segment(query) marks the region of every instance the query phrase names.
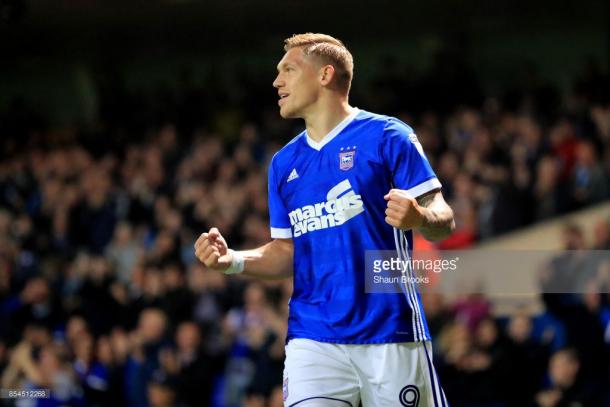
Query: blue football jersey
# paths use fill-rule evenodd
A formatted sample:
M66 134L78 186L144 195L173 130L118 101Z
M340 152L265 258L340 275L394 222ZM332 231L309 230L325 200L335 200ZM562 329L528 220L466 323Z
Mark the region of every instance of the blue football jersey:
M370 250L392 250L406 256L412 248L412 231L400 231L385 223L386 202L383 197L393 188L407 190L414 198L441 186L411 128L398 119L355 109L351 114L318 143L313 140L304 131L274 155L269 168L269 201L271 236L275 238L292 238L294 243L294 289L290 302L287 340L294 338L306 338L319 341L349 344L362 344L423 341L430 338L419 295L413 285L405 285L403 293L365 293L365 251Z

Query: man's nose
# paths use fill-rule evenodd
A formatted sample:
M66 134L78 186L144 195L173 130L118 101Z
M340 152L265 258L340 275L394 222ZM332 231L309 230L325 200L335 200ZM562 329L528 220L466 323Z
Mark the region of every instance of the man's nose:
M280 80L280 76L278 75L273 82L273 87L278 88L279 88L283 85L283 81Z

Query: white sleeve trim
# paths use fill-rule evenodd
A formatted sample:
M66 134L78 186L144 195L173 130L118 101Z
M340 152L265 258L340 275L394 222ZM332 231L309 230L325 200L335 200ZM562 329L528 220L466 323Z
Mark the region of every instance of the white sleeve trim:
M441 188L441 182L436 178L432 178L406 191L414 198L416 198L422 195L435 189Z
M270 229L271 233L271 237L275 239L278 238L286 239L288 238L292 238L292 232L291 228L275 228L271 227Z

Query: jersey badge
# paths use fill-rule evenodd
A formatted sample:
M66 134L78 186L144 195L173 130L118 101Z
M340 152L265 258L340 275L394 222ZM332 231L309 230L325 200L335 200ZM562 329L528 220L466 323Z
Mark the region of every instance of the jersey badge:
M345 150L339 153L339 166L342 171L347 171L353 168L354 164L356 151L355 150L355 146L351 147L353 148L347 147ZM341 150L344 150L342 147Z

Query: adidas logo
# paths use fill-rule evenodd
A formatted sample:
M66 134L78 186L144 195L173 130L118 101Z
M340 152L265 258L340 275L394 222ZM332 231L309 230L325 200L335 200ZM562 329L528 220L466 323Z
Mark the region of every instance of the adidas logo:
M296 170L297 169L293 169L288 178L286 182L289 182L295 179L299 178L299 176Z

